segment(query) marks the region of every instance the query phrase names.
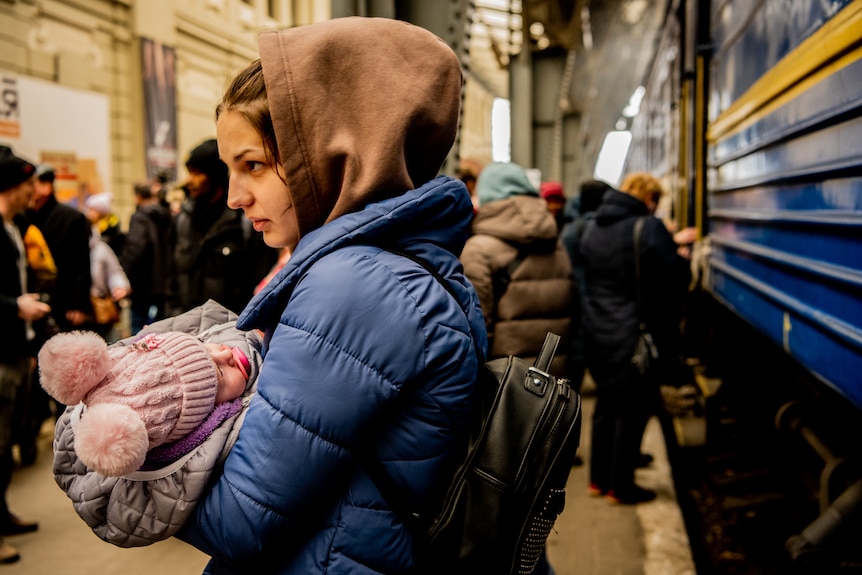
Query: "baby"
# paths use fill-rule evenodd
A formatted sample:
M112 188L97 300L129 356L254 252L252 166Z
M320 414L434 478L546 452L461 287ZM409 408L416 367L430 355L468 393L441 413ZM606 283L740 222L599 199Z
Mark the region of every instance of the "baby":
M74 448L82 463L104 475L119 476L169 463L195 448L223 421L239 412L243 404L238 400L248 385L250 364L248 358L240 348L214 343L205 343L193 335L179 332L150 333L127 345L108 347L104 339L94 332L75 331L56 335L47 341L39 352L40 381L45 390L59 402L68 405L84 404L85 408L75 426Z
M75 370L87 371L83 365L102 365L95 375L103 373L106 353L111 366L96 385L83 392L82 402L69 406L57 421L54 439L54 480L71 500L76 512L100 539L120 547L144 546L172 537L190 517L211 479L234 444L253 395L262 364L262 340L259 332L236 329L236 314L213 300L177 316L160 320L144 328L141 333L104 348L104 343L92 341L83 346L78 338L67 340L95 355L100 361L74 357ZM88 424L96 428L94 413L114 404L126 405L129 419L143 421L147 437L138 439L145 453L121 468L97 470L87 452L89 442L83 438ZM70 351L62 337L41 351L40 361L49 360L39 368L55 383L67 380ZM52 361L58 353L64 369L51 374ZM106 437L102 440L112 445L118 437ZM133 471L117 475L131 467Z

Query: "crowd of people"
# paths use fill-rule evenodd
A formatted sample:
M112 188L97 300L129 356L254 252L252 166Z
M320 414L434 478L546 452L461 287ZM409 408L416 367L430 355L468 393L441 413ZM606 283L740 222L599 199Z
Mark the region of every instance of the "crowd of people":
M674 233L654 215L662 187L650 174L630 174L617 189L603 182L585 182L578 194L568 198L560 181L533 182L521 165L500 161L450 177L438 174L456 136L462 72L454 52L430 32L396 20L344 18L260 35L260 56L233 78L216 108L216 139L205 140L186 156L185 201L174 207L165 197L163 180L135 184L136 209L125 229L113 213L111 193L91 195L81 210L56 201L53 168L37 165L0 146L0 208L6 233L0 234L0 307L4 323L0 365L0 536L37 530L37 523L12 514L4 498L14 466L12 446L18 444L23 465L34 458L36 433L47 417L68 414L64 401L132 403L146 423L150 441L131 465L100 470L119 475L153 461L147 454L201 423L174 430L125 391L140 374L135 363L150 365L156 348L172 349L168 363L181 366L164 380L173 388L199 375L208 414L227 367L239 369L236 399L253 379L255 394L244 407L242 429L176 536L213 557L207 572L396 573L414 568L410 522L392 507L361 462L376 457L410 508L423 509L435 495L434 478L445 468L469 418L478 358L535 357L548 330L564 338L551 371L579 385L588 371L596 385L589 490L618 504L641 503L656 495L634 484L634 469L645 462L639 441L658 398L658 382L676 378L681 294L688 286L686 246L696 239L692 229ZM211 299L237 315L236 329L261 335L261 357L250 381L248 360L185 335L151 333L130 348L108 347L91 390L69 395L56 389L73 377L39 369L78 345L79 331L93 332L108 346L207 303ZM662 361L656 371L641 375L630 362L639 327L645 321L656 340ZM130 334L116 333L117 316L101 322L96 300L129 301ZM410 252L431 263L452 285L456 298L413 261L380 246ZM17 550L0 540L0 563L17 560ZM534 574L555 572L544 556ZM62 444L79 449L63 426ZM644 217L643 234L635 241L635 223Z
M568 199L560 182L546 181L535 187L523 168L514 163L495 162L461 177L475 183L477 206L471 235L461 256L466 274L477 290L486 322L492 359L510 354L534 357L546 330L563 335L563 353L558 356L553 375L570 379L579 390L587 372L595 386L596 401L592 421L588 492L617 504L636 504L654 499L656 494L635 484L635 468L649 465L653 457L639 448L648 419L660 409L660 385L681 385L687 382L687 370L681 363L680 341L683 304L690 281L689 251L698 234L693 227L678 231L654 215L664 192L660 181L649 173L635 172L624 178L618 190L602 180L583 181L578 194ZM647 327L659 351L657 363L646 373L640 373L631 361L641 323ZM637 219L647 217L637 244L633 234Z
M265 245L239 212L227 207L227 166L220 160L214 138L195 147L187 157L188 180L182 186L187 192L179 214L172 214L163 194L164 181L137 182L133 191L137 206L125 229L113 209L113 194L108 191L87 196L79 208L58 201L55 188L56 170L49 164L36 165L4 145L0 149L0 198L5 232L1 234L3 279L0 294L4 326L4 347L0 368L0 536L38 530L37 522L15 516L7 507L5 496L15 465L30 465L36 460L38 436L45 420L59 417L67 406L45 392L40 379L39 351L54 335L72 332L94 333L109 345L171 315L178 315L213 299L237 314L246 306L259 282L276 262L280 252ZM18 560L18 553L9 543L0 541L0 563ZM121 310L126 305L131 311L127 325L122 323ZM18 461L13 458L13 446L17 446Z

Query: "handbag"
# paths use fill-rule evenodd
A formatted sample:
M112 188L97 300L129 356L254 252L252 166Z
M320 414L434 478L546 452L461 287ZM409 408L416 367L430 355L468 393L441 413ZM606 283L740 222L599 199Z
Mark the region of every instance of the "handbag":
M651 335L646 329L644 324L641 324L636 342L634 351L631 358L631 362L642 376L646 374L651 368L658 358L658 350L654 343Z
M644 223L645 217L639 217L635 223L633 232L635 259L636 283L636 312L639 325L637 338L632 356L631 362L641 375L646 374L655 364L659 357L658 350L646 325L642 318L642 309L640 284L641 280L640 273L640 237Z
M90 297L93 310L95 323L101 325L113 324L119 321L119 309L116 303L110 296L104 297L91 296Z

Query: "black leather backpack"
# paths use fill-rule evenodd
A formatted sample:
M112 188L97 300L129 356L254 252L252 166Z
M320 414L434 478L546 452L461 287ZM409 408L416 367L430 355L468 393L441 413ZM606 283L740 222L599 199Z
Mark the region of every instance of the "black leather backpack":
M579 445L581 421L581 399L568 380L556 378L547 372L561 337L549 332L534 366L515 356L479 363L477 398L467 434L463 438L457 466L450 475L442 479L444 496L434 512L423 516L403 507L394 486L378 462L368 466L369 473L387 500L413 529L417 543L417 574L531 574L541 554L556 519L564 508L566 483ZM410 259L423 266L455 297L448 282L429 264L414 254L383 248Z

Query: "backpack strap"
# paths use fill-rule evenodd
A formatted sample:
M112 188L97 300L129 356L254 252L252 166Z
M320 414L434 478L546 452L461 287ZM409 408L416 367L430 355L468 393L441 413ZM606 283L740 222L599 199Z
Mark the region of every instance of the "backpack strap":
M534 363L533 367L543 372L548 372L557 348L561 338L559 335L549 332L548 332L540 352Z
M640 238L642 234L642 230L647 216L640 216L635 222L633 229L633 245L635 269L636 305L636 315L638 320L642 327L644 326L642 312L641 291L640 256L641 252L640 245Z

